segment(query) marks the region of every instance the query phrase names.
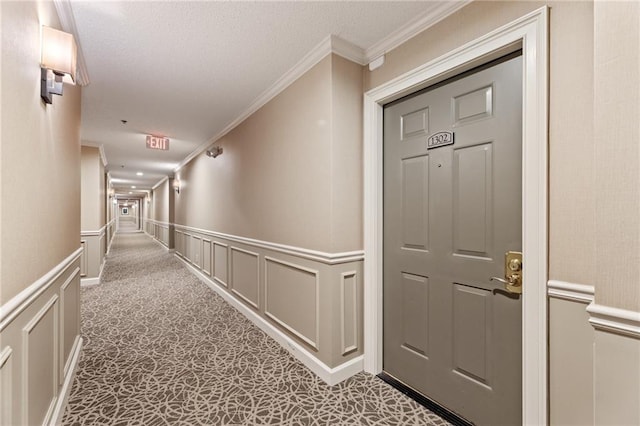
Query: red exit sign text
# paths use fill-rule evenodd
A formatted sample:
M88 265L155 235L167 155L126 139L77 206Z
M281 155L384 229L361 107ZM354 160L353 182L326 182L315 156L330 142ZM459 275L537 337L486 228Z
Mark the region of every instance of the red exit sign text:
M149 149L165 150L169 150L169 139L165 137L154 136L148 135L146 138L146 147Z

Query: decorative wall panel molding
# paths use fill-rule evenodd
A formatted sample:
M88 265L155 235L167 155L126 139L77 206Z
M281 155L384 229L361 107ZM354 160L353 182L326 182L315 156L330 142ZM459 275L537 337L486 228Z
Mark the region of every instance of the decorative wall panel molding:
M13 351L11 347L7 345L0 353L0 394L3 396L0 399L0 424L4 425L8 425L12 423L13 388L13 379L12 375L13 369L13 363L12 359Z
M25 309L38 297L54 283L71 265L75 261L80 258L83 249L79 248L51 270L6 303L0 307L0 332L18 315Z
M80 259L82 250L79 248L37 281L0 307L0 392L0 424L59 424L58 415L63 409L66 396L70 390L72 376L79 358L80 324L79 318L80 306Z
M357 271L350 271L341 274L340 309L341 307L341 341L342 355L346 355L358 349L358 313L357 282Z
M228 278L229 274L228 261L229 257L228 252L228 245L218 242L214 241L213 252L213 278L216 282L225 287L228 287Z
M207 239L202 239L202 271L206 274L210 276L212 275L212 247L211 240Z
M54 294L22 330L22 414L25 424L41 423L48 423L56 403L58 386L59 346L60 337L59 328L58 295ZM44 355L45 361L41 360Z
M319 271L271 257L264 256L265 272L264 284L265 288L265 315L313 348L318 350L320 320L319 291Z
M243 237L227 234L176 224L175 225L176 230L193 232L210 237L219 238L229 241L245 244L258 248L269 249L277 252L315 261L331 265L363 260L365 251L361 250L347 252L331 253L307 249Z
M267 242L232 236L180 225L174 225L177 257L196 275L279 342L290 352L328 383L335 384L360 371L362 367L362 282L358 277L362 276L362 255L321 253ZM194 236L202 239L201 248L210 241L211 249L211 274L207 268L204 249L201 266L189 261L189 253L181 252L181 239L185 241L185 251Z
M259 294L260 290L259 286L260 282L259 265L259 255L260 254L232 246L230 250L231 254L230 262L231 266L230 270L231 274L230 282L231 291L237 295L246 302L258 310L260 302Z

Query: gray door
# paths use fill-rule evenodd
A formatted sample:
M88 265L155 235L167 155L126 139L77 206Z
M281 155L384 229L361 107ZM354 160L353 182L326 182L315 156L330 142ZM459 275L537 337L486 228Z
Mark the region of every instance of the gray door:
M504 285L489 278L504 277L505 251L521 251L522 228L521 174L522 60L519 55L386 106L384 117L384 371L409 386L474 423L490 425L512 425L521 424L521 296L505 292ZM453 144L428 149L427 138L439 132L453 132Z

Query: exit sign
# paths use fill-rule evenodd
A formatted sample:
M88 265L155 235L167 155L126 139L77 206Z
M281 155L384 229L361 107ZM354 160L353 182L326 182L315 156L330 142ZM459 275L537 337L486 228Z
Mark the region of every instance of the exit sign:
M146 138L146 147L149 149L165 150L169 150L169 139L165 137L154 136L148 135Z

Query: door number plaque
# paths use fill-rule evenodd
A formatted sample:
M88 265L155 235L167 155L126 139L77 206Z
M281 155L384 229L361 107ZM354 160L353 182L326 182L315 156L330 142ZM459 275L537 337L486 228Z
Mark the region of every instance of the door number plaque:
M438 132L428 137L427 142L427 149L435 148L441 146L452 145L454 142L454 132Z

